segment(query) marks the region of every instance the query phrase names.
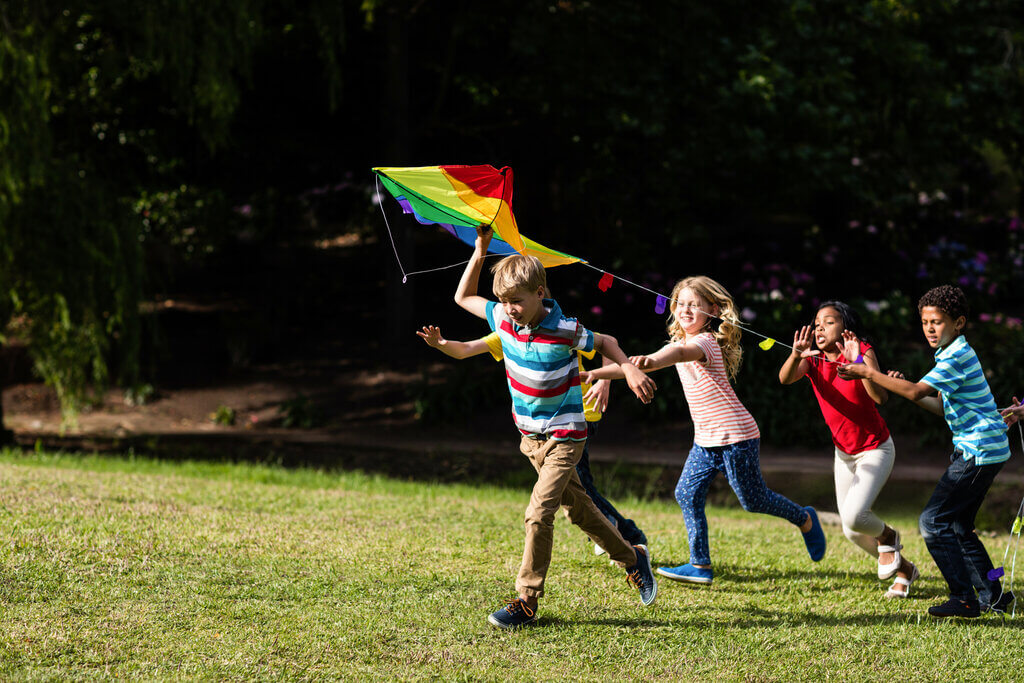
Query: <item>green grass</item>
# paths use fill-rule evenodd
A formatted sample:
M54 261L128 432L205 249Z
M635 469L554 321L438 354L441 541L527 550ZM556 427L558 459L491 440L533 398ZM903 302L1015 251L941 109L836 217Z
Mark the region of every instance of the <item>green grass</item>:
M994 680L1019 678L1021 619L935 623L925 616L925 607L944 595L944 585L914 529L914 510L889 518L904 531L906 551L925 573L910 601L886 601L868 558L830 527L828 556L817 566L808 560L796 530L780 520L723 508L709 509L716 578L712 589L692 589L662 581L656 605L643 609L620 571L596 556L582 534L559 516L554 553L539 626L512 634L491 629L484 620L511 592L522 548L522 516L528 494L523 489L398 481L378 476L271 467L7 451L0 454L0 679L131 678L555 679L896 680ZM669 501L616 500L649 534L656 563L679 564L688 558L679 510ZM985 539L998 565L1009 537Z

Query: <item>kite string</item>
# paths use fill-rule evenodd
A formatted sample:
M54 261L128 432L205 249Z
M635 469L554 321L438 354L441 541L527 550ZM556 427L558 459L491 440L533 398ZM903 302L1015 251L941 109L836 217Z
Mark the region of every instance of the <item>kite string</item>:
M709 317L734 325L740 329L763 339L769 340L773 343L795 351L794 347L778 340L758 332L738 322L727 321L719 316L714 315L709 312L697 309L702 313ZM614 275L615 278L642 290L672 302L679 303L679 301L630 280L619 275L615 275L581 260L581 264L604 274ZM822 355L821 358L827 362L838 364L842 364L842 361L830 361Z
M384 204L379 191L379 176L375 175L375 187L376 199L382 213L397 263L402 274L402 281L405 285L408 276L400 259L387 216L384 208Z
M406 272L399 256L397 249L379 190L379 177L375 175L375 189L377 202L380 207L397 263L402 274L402 281L405 285L409 276L439 271L458 267L470 263L471 259L448 265L430 269ZM496 255L497 254L486 254L485 258Z

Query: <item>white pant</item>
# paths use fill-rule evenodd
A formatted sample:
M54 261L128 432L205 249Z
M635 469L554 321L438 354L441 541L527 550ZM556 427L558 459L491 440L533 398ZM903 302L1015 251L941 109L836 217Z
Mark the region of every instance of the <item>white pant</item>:
M882 535L886 524L870 510L893 469L895 455L894 445L891 437L875 449L869 450L853 455L848 454L839 449L835 448L834 476L838 509L845 536L872 556L878 558L876 538Z

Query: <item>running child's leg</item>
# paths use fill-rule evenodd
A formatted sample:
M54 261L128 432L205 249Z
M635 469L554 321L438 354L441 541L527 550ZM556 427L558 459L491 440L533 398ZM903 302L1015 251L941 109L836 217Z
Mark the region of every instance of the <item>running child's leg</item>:
M999 597L1002 591L1001 582L997 579L993 581L988 579L988 573L994 568L991 558L975 530L975 519L995 475L1003 467L1001 463L993 465L975 466L983 472L975 479L973 493L974 503L964 508L962 514L953 521L953 530L956 535L973 585L977 591L979 602L984 605L990 604Z
M675 498L682 511L687 532L690 551L690 564L698 566L711 566L707 521L705 510L707 490L722 466L720 457L710 450L694 444L686 460L675 490Z
M744 510L750 512L766 514L782 518L799 527L808 521L809 513L803 508L792 501L768 488L761 472L759 462L759 439L752 439L723 447L722 453L726 475Z
M560 506L565 488L576 475L575 466L582 452L583 443L579 442L545 441L523 437L521 441L521 450L528 458L538 474L525 515L525 541L523 558L516 582L516 588L520 595L534 600L543 596L543 589L547 571L550 564L555 514Z
M616 525L621 535L632 544L647 544L647 537L636 525L633 520L626 518L605 498L597 491L590 468L588 451L590 440L597 432L597 423L588 423L588 438L576 470L583 487L600 512Z
M987 558L987 553L973 532L973 519L1000 465L975 466L973 461L966 460L957 452L948 468L941 478L919 519L919 528L928 549L948 585L950 597L974 606L978 604L971 573L979 572L986 564L981 555ZM968 540L965 548L961 539Z
M869 554L877 558L878 539L886 530L886 525L871 509L891 473L895 457L895 450L890 439L878 448L851 455L836 448L835 475L838 509L842 522L845 535Z

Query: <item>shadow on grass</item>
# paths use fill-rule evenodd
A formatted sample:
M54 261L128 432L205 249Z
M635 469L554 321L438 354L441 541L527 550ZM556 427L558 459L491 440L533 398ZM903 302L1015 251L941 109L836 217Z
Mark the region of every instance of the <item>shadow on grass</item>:
M964 624L977 628L1006 628L1024 631L1024 619L987 615L974 619L958 619L946 620L934 619L926 614L926 604L920 604L920 613L879 614L875 613L851 614L819 614L807 612L801 614L783 613L752 607L743 607L743 616L724 623L719 620L709 620L708 625L728 629L760 628L777 626L781 623L798 622L805 626L870 626L889 625L919 621L922 628L932 624L947 623ZM570 620L558 617L541 615L531 628L586 626L605 626L618 628L645 629L692 626L688 619L637 616L633 618L603 618Z

